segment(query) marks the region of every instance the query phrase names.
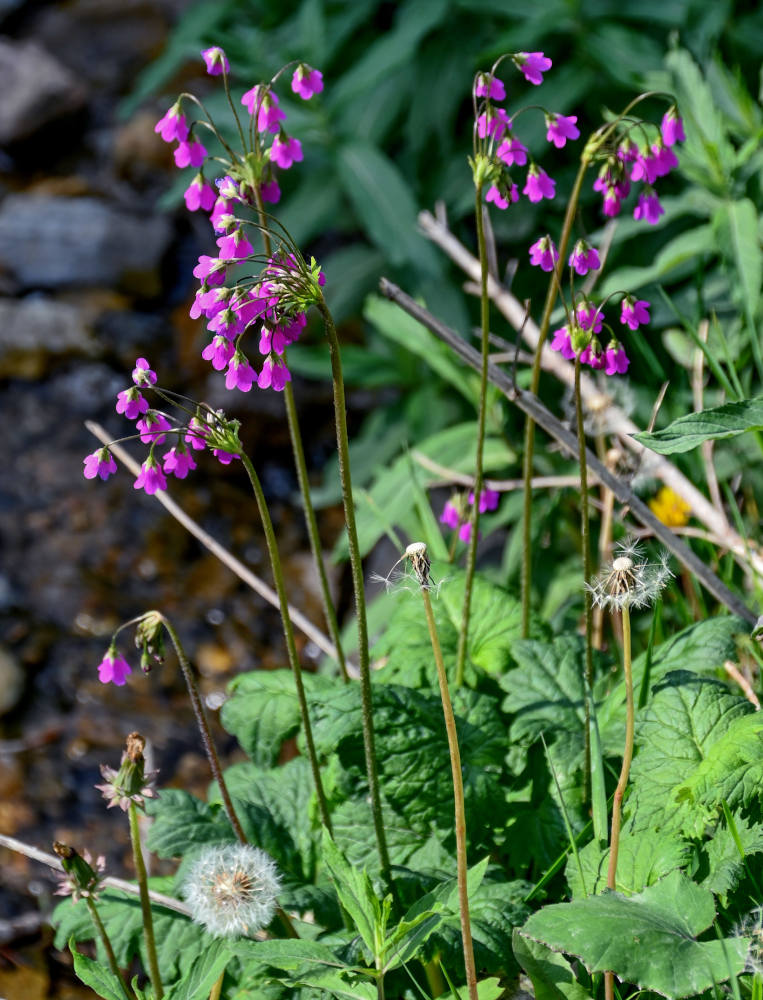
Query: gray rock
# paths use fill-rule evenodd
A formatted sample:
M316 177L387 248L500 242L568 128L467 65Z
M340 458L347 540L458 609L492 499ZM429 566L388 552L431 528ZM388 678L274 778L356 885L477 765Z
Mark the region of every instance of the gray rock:
M8 196L0 206L0 271L6 270L23 289L97 286L118 287L145 297L155 297L160 291L159 267L172 237L170 221L162 216L138 216L114 209L106 203L90 197L63 197L21 194Z
M0 377L37 379L47 371L51 357L68 355L91 356L98 347L88 328L83 311L72 305L40 297L24 300L0 299Z
M49 53L34 41L20 41L0 36L0 78L3 82L2 90L3 98L0 102L0 145L5 145L29 137L46 124L81 108L86 101L86 91L76 76Z

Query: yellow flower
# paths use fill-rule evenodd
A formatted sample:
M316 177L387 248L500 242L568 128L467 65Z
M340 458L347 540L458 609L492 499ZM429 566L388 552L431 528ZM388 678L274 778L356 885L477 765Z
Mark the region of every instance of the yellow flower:
M691 511L691 506L668 486L663 486L659 491L656 497L649 501L649 507L658 519L668 527L681 527L688 522Z

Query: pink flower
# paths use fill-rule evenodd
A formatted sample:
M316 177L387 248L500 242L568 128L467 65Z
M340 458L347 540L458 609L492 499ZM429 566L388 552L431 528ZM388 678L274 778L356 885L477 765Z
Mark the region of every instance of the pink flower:
M243 392L250 391L257 374L244 354L237 350L231 360L226 375L225 384L227 389L232 390L236 388Z
M143 397L137 387L133 387L123 391L118 394L118 400L116 406L116 412L124 414L127 419L134 420L148 411L149 407L148 401Z
M475 98L488 98L495 101L503 101L506 96L505 86L501 80L488 73L480 72L477 76L474 91Z
M517 185L512 183L510 187L504 186L504 194L501 193L501 189L495 185L490 186L486 194L486 201L494 203L498 209L504 210L508 208L510 203L517 203L519 196Z
M186 443L190 444L194 450L202 450L206 447L205 438L207 433L207 429L203 422L194 416L190 421L188 427L188 432L185 438Z
M457 530L461 521L461 517L457 506L449 499L446 503L440 516L439 521L444 524L452 530Z
M636 330L641 325L649 324L650 319L649 312L650 304L644 300L634 300L632 296L628 295L622 300L620 322L627 325L632 330Z
M164 474L158 465L152 454L150 454L141 467L141 472L133 484L135 489L144 489L148 495L152 495L158 491L162 490L166 490L167 484Z
M678 113L677 108L673 105L663 117L661 125L661 133L665 145L671 146L678 142L682 142L686 139L682 120Z
M189 166L189 165L197 168L202 166L207 155L207 150L197 139L192 142L180 141L174 152L174 157L177 167L182 168Z
M215 76L229 73L230 69L229 62L222 48L215 46L200 52L205 62L207 71L209 75Z
M210 218L210 222L213 228L216 233L225 233L235 222L235 216L233 213L233 202L222 197L218 196L214 203Z
M552 271L556 262L558 261L558 252L553 242L549 236L544 236L536 241L529 249L531 266L540 266L543 271L548 272Z
M108 448L104 447L87 456L84 460L84 477L88 479L92 479L98 476L105 481L111 475L117 472L117 466L115 461Z
M304 100L310 99L313 95L321 92L324 86L322 73L304 64L300 63L295 70L291 82L291 88L293 92L297 94Z
M678 158L670 147L661 143L657 143L652 146L653 158L655 165L656 177L666 176L671 170L676 168L679 164Z
M239 459L240 455L213 448L213 454L222 465L229 465L235 459Z
M652 185L658 176L658 166L657 161L650 151L643 153L639 152L635 159L633 167L630 174L630 181L634 182L643 181Z
M282 391L285 386L286 382L291 381L291 375L286 365L279 361L273 359L272 355L266 358L262 370L258 379L258 386L263 389L270 387L275 391Z
M568 139L573 140L579 138L580 132L576 125L577 120L577 116L564 116L556 114L546 115L547 134L546 135L547 141L552 142L556 148L563 148Z
M247 258L254 253L252 245L247 238L243 230L240 226L232 234L218 238L217 244L220 249L220 258L228 261Z
M574 269L578 275L583 276L590 270L598 270L601 265L598 251L583 240L578 240L575 245L568 262L570 268Z
M99 680L103 683L107 683L111 682L118 686L123 686L126 682L126 676L131 673L131 667L123 657L119 655L113 643L98 666Z
M500 498L500 493L486 488L480 492L479 509L480 513L496 510L498 506ZM470 491L468 499L470 504L474 504L474 492Z
M610 376L616 374L626 374L630 362L622 345L617 341L612 340L609 345L605 353L605 373Z
M580 355L580 360L581 364L587 364L596 370L604 369L605 359L600 344L594 336L589 345L584 348Z
M279 122L286 118L285 113L278 108L278 98L276 94L261 85L257 85L243 95L241 102L248 110L251 115L257 114L257 128L259 132L269 131L274 134L280 129Z
M166 142L171 142L177 140L181 142L187 139L189 129L179 101L174 104L156 124L154 130Z
M539 202L544 198L553 199L555 194L555 181L550 178L545 171L532 164L529 170L525 186L522 193L528 197L531 202Z
M604 317L603 312L590 302L586 301L576 307L576 318L578 323L582 330L587 331L592 330L595 335L601 331Z
M634 219L638 220L643 218L648 224L653 225L657 223L660 217L664 212L657 195L653 190L648 192L642 192L639 196L638 201L633 213Z
M458 532L460 540L465 543L469 543L471 536L471 523L467 521L461 524Z
M170 430L171 426L164 415L153 410L148 410L144 417L137 421L136 427L140 433L140 440L145 444L162 444L166 438L164 431Z
M264 202L276 204L280 199L281 193L280 188L276 180L272 180L261 185L261 195Z
M491 106L484 112L478 116L477 123L477 129L479 138L484 139L490 137L494 137L499 141L506 130L511 124L511 120L503 108L495 108Z
M187 477L189 471L196 469L196 464L191 454L184 445L178 445L166 453L163 458L163 471L167 474L174 474L176 478L183 479Z
M217 287L223 285L225 277L226 262L216 257L211 257L207 255L200 255L197 266L193 270L193 275L208 286L213 287Z
M133 382L138 386L146 386L155 384L157 380L156 373L151 369L147 360L141 357L136 360L134 369L132 373Z
M543 52L519 52L514 55L513 60L530 84L539 85L543 82L542 74L550 69L552 65L552 60L544 56Z
M496 157L508 166L515 164L522 166L527 162L527 157L528 149L516 138L511 136L500 144L496 152Z
M554 350L560 351L563 357L568 360L573 360L576 355L571 343L570 333L565 325L555 331L550 347Z
M214 208L217 196L214 188L204 179L203 174L198 173L194 178L184 194L185 203L189 211L196 211L201 208L206 212L210 212Z
M303 154L301 144L296 138L287 138L285 142L281 140L277 135L273 142L270 153L271 160L283 169L289 169L293 163L303 160Z
M235 351L234 344L221 335L216 335L210 344L206 346L202 352L202 358L211 362L214 369L218 371L222 371L227 366Z
M207 327L211 332L216 333L225 338L230 339L234 338L243 331L243 325L237 312L232 307L228 306L213 315Z

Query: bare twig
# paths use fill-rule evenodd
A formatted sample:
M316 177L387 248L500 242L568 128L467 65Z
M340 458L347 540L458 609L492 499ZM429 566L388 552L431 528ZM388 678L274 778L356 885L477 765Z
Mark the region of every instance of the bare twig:
M214 555L246 584L275 608L279 608L278 595L270 587L211 536L195 521L164 491L159 491L153 495L177 521L196 538ZM289 604L289 614L293 623L309 639L325 653L337 660L337 652L332 642L297 609ZM111 450L116 458L136 477L140 471L140 466L120 445L110 444L111 438L102 426L92 421L86 421L85 425L89 431Z
M728 660L724 662L724 668L727 673L740 687L744 695L754 706L756 711L760 711L761 706L758 698L747 679L732 661Z
M756 573L763 576L763 554L748 547L730 524L722 507L715 507L686 476L664 456L649 452L651 472L689 503L693 514L715 535L724 540L724 547L749 561ZM475 282L480 279L480 263L443 223L427 212L421 212L418 219L422 232L437 245ZM539 333L537 325L526 318L526 309L513 295L489 277L488 292L502 314L533 348L537 344ZM647 450L632 435L640 430L619 407L612 405L608 411L608 420L627 448L639 455ZM543 349L543 368L571 387L573 380L573 367L546 344ZM587 405L601 394L593 379L583 374L581 381L581 395Z
M628 504L633 514L640 523L651 529L656 536L716 599L753 626L758 617L684 543L659 520L629 486L616 476L587 448L586 453L587 463L598 479L610 488L619 502ZM519 390L504 372L494 366L489 366L489 380L512 402L532 418L535 423L558 442L571 456L578 457L577 437L555 417L533 394ZM397 304L450 346L466 364L478 371L481 363L480 355L455 332L438 320L394 284L382 277L380 284L382 294Z
M474 477L467 474L461 473L442 465L414 448L410 453L413 459L424 468L440 477L444 484L452 483L474 488ZM580 481L579 476L573 475L543 476L535 477L532 481L533 488L554 488L579 487ZM523 487L523 481L520 477L515 479L483 479L483 485L488 489L501 492L509 492Z

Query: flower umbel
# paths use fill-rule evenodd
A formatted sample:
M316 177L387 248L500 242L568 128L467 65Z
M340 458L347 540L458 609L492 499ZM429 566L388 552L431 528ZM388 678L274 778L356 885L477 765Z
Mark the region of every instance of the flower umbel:
M251 935L271 922L276 910L276 896L280 888L280 882L274 861L262 850L247 844L233 844L220 847L205 848L190 869L184 885L184 893L194 921L203 924L209 933L217 937Z
M612 610L621 610L625 607L641 608L652 603L673 575L667 565L667 553L662 553L659 563L649 563L645 561L643 548L632 539L627 539L616 546L618 553L611 563L605 566L601 575L585 585L587 590L592 594L593 602L600 607Z

